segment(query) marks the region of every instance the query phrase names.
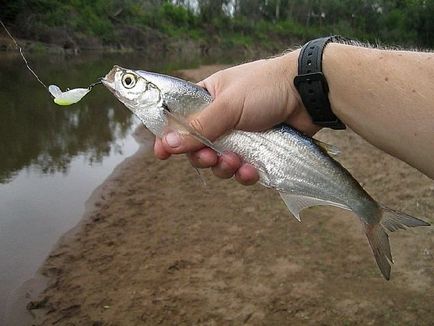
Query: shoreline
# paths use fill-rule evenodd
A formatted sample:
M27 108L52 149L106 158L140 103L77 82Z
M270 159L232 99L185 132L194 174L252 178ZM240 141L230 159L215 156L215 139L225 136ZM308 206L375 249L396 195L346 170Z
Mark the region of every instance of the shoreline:
M110 187L111 181L121 176L122 167L137 155L141 155L150 153L152 144L152 137L146 130L143 125L139 124L132 133L133 138L138 144L138 149L130 156L117 165L102 183L94 189L89 197L84 204L84 212L77 225L66 232L60 237L50 251L47 257L31 279L26 280L23 284L12 293L8 301L4 321L11 325L26 325L31 323L35 316L32 312L34 310L38 311L39 307L44 304L45 298L38 300L38 296L55 280L56 276L53 272L44 268L47 260L49 259L52 252L56 251L62 243L67 243L74 240L76 235L84 225L88 222L93 211L97 208L96 203L104 194L105 188Z
M240 57L253 59L276 55L285 51L289 48L300 45L296 40L286 43L282 41L276 42L269 46L264 46L257 44L247 46L243 44L234 44L229 47L219 44L205 43L199 40L187 39L170 38L152 43L147 46L141 46L139 47L132 45L119 46L114 44L110 45L65 47L55 43L46 43L34 40L15 38L18 44L26 54L36 55L40 54L63 55L67 56L84 54L89 53L99 53L104 54L119 53L123 54L138 53L151 56L164 55L198 56L211 58L224 57L229 53L233 58L240 58ZM14 43L9 37L0 35L0 53L20 53Z
M396 263L390 284L384 281L377 270L366 241L351 213L335 208L317 207L303 211L301 224L292 219L275 192L260 186L244 187L232 181L217 180L205 171L209 186L204 189L185 157L176 157L166 161L158 161L144 151L142 144L136 153L117 166L112 173L92 194L86 203L86 211L73 236L62 237L40 269L51 278L48 286L39 297L39 309L34 309L35 316L34 325L57 323L88 324L200 324L245 323L254 325L264 323L282 324L308 322L317 323L368 323L379 324L396 321L429 323L434 310L430 304L434 297L428 290L434 283L432 256L424 253L434 253L433 232L432 228L397 233L392 236L391 243ZM337 133L326 130L320 133L319 138L340 147L343 153L339 159L372 195L391 207L434 221L433 182L415 170L372 147L351 131ZM198 80L224 66L207 66L179 72L187 79Z
M104 195L104 190L111 187L111 182L121 175L123 166L128 164L130 160L134 160L135 156L149 155L152 149L153 135L149 133L143 125L139 124L132 133L133 137L139 146L136 152L116 166L103 182L103 183L93 190L91 194L84 204L84 212L76 226L66 232L58 239L48 255L33 277L27 280L11 294L6 304L6 309L3 321L13 325L24 325L29 324L33 320L35 316L32 311L37 310L44 305L45 297L38 300L38 296L56 279L56 274L49 270L45 270L45 265L51 254L63 243L74 241L74 237L89 220L94 210L98 209L96 204L100 198ZM192 69L191 71L201 70L203 72L210 74L215 71L228 67L225 65L207 65L200 69ZM184 70L178 70L174 72L180 77L184 74ZM10 51L3 51L4 53L15 52L20 53L15 49ZM192 79L196 78L194 73L188 77Z

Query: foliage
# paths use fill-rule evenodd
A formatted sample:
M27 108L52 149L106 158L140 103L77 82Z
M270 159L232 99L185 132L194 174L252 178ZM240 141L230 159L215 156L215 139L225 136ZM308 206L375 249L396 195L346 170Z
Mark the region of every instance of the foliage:
M345 0L198 0L95 0L91 1L79 0L20 0L10 1L0 0L0 18L7 23L15 25L17 30L25 36L38 39L38 35L48 28L59 27L74 33L81 33L99 38L105 44L112 44L118 41L118 29L128 25L145 30L150 27L172 37L216 40L247 46L255 41L268 42L278 39L283 40L304 40L326 34L339 34L365 41L434 48L434 0L365 0L361 1Z

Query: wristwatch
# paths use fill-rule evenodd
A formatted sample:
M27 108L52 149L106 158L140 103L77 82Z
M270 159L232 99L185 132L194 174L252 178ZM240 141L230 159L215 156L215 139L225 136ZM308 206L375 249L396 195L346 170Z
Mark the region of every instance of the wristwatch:
M329 90L327 81L322 71L322 60L323 52L327 44L331 42L341 41L343 38L339 36L331 36L316 39L308 42L302 48L298 60L298 74L294 79L294 84L300 95L303 103L312 119L313 123L317 125L334 129L345 129L346 127L332 111L328 95Z

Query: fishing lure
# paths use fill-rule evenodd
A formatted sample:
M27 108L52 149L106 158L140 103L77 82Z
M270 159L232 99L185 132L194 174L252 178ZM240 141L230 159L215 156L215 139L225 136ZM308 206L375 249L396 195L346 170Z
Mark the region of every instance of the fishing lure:
M45 87L54 98L54 103L63 106L67 106L79 102L85 95L91 91L94 85L101 84L101 81L98 81L90 85L86 88L82 88L68 89L64 92L56 85L51 85L47 87L46 85L39 77L30 66L25 56L24 56L22 48L21 48L0 19L0 23L5 30L8 35L12 40L19 51L22 58L28 70L31 72L41 85Z
M49 85L48 89L50 93L54 98L54 103L63 106L67 106L79 102L84 96L90 92L95 85L101 84L100 80L90 85L86 88L82 88L68 89L63 93L60 88L56 85Z
M54 103L55 103L62 106L66 106L79 102L86 94L90 92L91 88L79 88L68 90L64 92L62 92L60 88L56 85L50 85L48 88L49 91L54 98Z

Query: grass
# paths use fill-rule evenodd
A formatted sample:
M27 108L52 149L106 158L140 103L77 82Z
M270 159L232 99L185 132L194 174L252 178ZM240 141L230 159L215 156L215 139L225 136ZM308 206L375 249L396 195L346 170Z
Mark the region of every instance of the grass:
M362 41L376 42L379 38L386 43L405 43L410 45L419 36L415 29L408 29L408 19L399 9L391 10L389 14L375 24L384 28L375 29L364 21L356 24L342 19L333 24L311 25L307 26L289 18L275 22L264 19L253 20L242 16L230 17L220 14L207 18L188 10L181 6L174 5L169 2L163 2L158 5L147 2L139 2L132 0L123 0L121 5L119 1L111 0L94 0L90 2L83 0L58 1L52 0L18 0L5 6L0 14L0 18L7 23L15 24L17 29L29 39L42 40L47 33L54 28L61 28L74 36L74 33L100 39L103 45L114 46L129 40L120 39L119 29L130 26L146 31L153 29L170 38L177 39L190 39L197 42L210 43L224 48L261 46L265 48L271 49L282 43L290 44L295 41L299 43L322 35L339 34Z

